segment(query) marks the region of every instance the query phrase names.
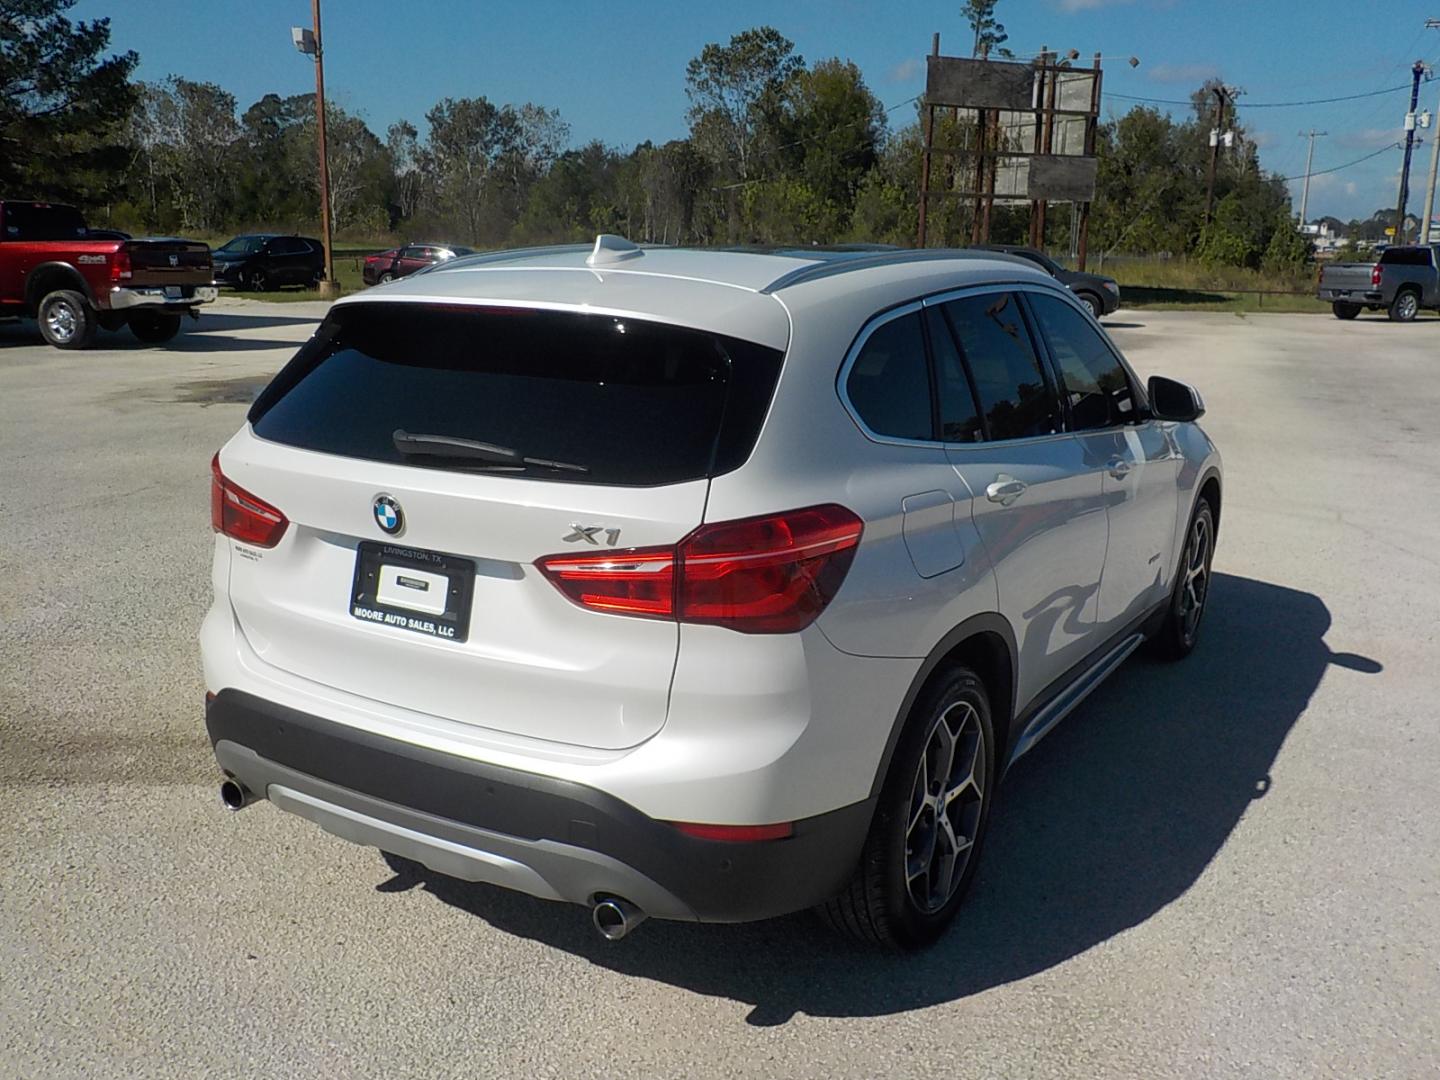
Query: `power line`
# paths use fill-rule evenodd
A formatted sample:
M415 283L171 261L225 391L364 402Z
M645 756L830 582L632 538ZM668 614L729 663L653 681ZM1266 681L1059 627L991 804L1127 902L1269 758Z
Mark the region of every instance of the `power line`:
M1324 175L1344 170L1362 163L1389 151L1402 148L1403 142L1397 141L1380 148L1367 155L1341 165L1322 170L1318 170L1305 174L1281 177L1270 177L1269 180L1277 182L1287 182L1295 180L1303 180L1307 175L1311 177Z
M1244 102L1244 109L1296 107L1343 102L1368 98L1410 89L1410 83L1357 94L1313 100L1282 102ZM1191 106L1195 103L1191 100L1165 99L1128 95L1106 91L1103 96L1144 103Z

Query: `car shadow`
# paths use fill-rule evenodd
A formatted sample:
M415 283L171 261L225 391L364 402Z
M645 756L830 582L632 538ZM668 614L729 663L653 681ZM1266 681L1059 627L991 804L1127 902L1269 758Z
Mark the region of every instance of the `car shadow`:
M297 349L304 338L242 337L237 334L291 327L317 326L321 320L317 316L254 315L227 311L223 312L202 312L200 320L183 319L180 333L170 341L159 345L140 342L128 329L111 331L99 330L91 348L104 351L127 351L164 350L183 352L244 351L282 348ZM0 347L41 346L46 345L33 320L0 322Z
M1118 321L1110 319L1103 319L1099 321L1103 328L1108 330L1113 329L1138 329L1145 328L1146 324L1142 323Z
M505 932L546 943L611 970L750 1004L749 1024L783 1024L797 1013L833 1017L882 1016L945 1003L1042 972L1148 919L1186 892L1206 869L1246 811L1269 793L1274 758L1331 664L1370 674L1382 670L1375 660L1332 652L1323 639L1332 622L1324 602L1313 594L1248 578L1216 574L1201 644L1183 664L1134 659L1012 770L1002 787L979 875L954 927L928 952L903 957L874 952L837 938L806 913L742 927L649 922L619 944L599 939L583 911L482 885L464 883L386 855L395 877L377 887L388 893L419 887Z

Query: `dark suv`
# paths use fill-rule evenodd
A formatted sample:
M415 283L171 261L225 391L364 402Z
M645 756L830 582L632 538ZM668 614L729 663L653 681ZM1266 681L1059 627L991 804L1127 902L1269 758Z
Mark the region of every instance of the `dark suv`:
M1081 271L1069 270L1035 248L1017 245L992 245L976 245L979 249L1007 254L1022 258L1036 265L1070 289L1096 319L1114 312L1119 306L1119 285L1113 278Z
M318 240L292 235L252 234L239 236L212 252L216 283L253 291L263 291L288 285L315 287L324 275L324 249Z

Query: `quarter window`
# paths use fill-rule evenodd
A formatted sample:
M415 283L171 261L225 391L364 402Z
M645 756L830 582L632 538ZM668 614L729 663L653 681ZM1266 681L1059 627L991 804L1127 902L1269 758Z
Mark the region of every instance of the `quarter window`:
M1133 388L1124 367L1105 341L1078 310L1060 299L1042 294L1029 294L1041 331L1059 370L1063 393L1069 405L1074 430L1092 430L1121 425L1134 420L1136 414Z
M875 434L915 440L934 439L929 375L919 312L913 312L881 324L866 340L849 371L845 389L852 406L868 428Z
M1059 413L1015 297L1009 293L994 293L961 298L942 305L973 380L991 440L1011 439L1050 434L1059 429Z

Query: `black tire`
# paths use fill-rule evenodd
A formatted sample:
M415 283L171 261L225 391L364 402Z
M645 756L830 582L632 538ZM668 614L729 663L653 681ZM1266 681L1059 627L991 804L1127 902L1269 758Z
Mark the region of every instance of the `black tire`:
M1192 514L1182 546L1171 597L1162 627L1152 640L1152 651L1162 659L1179 660L1189 655L1195 646L1208 599L1211 582L1211 570L1216 536L1213 510L1207 498L1200 497ZM1197 560L1196 554L1197 543L1205 546Z
M996 749L988 694L981 678L971 669L957 665L939 674L916 701L895 751L856 870L843 890L817 910L833 929L871 945L898 950L921 949L936 940L953 920L975 874L993 800L996 777ZM951 764L938 788L930 773L938 770L942 723L950 735L958 728L961 737L952 740ZM947 790L954 793L943 801L949 830L939 827L938 802ZM955 771L968 768L970 780L954 781ZM915 853L916 839L928 848L928 855ZM960 849L944 841L947 834L966 846ZM945 847L954 854L947 873ZM925 904L915 898L917 893L928 898Z
M382 285L394 280L394 275L389 270L380 274L376 283Z
M98 328L96 313L83 294L72 290L57 290L45 295L37 308L37 319L42 337L51 346L62 349L83 349L91 344Z
M1399 290L1389 306L1388 312L1389 320L1397 322L1410 322L1414 320L1419 311L1419 293L1412 288L1404 288Z
M271 285L269 277L264 269L256 269L251 271L247 277L247 291L262 292L269 291Z
M1103 311L1103 305L1098 297L1092 293L1088 292L1079 292L1076 297L1086 306L1090 313L1097 321L1102 317Z
M1336 318L1343 320L1352 320L1356 318L1362 309L1362 305L1343 301L1333 301L1332 306L1332 311Z
M180 314L137 311L130 316L129 324L132 332L137 339L148 344L162 344L174 338L180 330L182 320Z

